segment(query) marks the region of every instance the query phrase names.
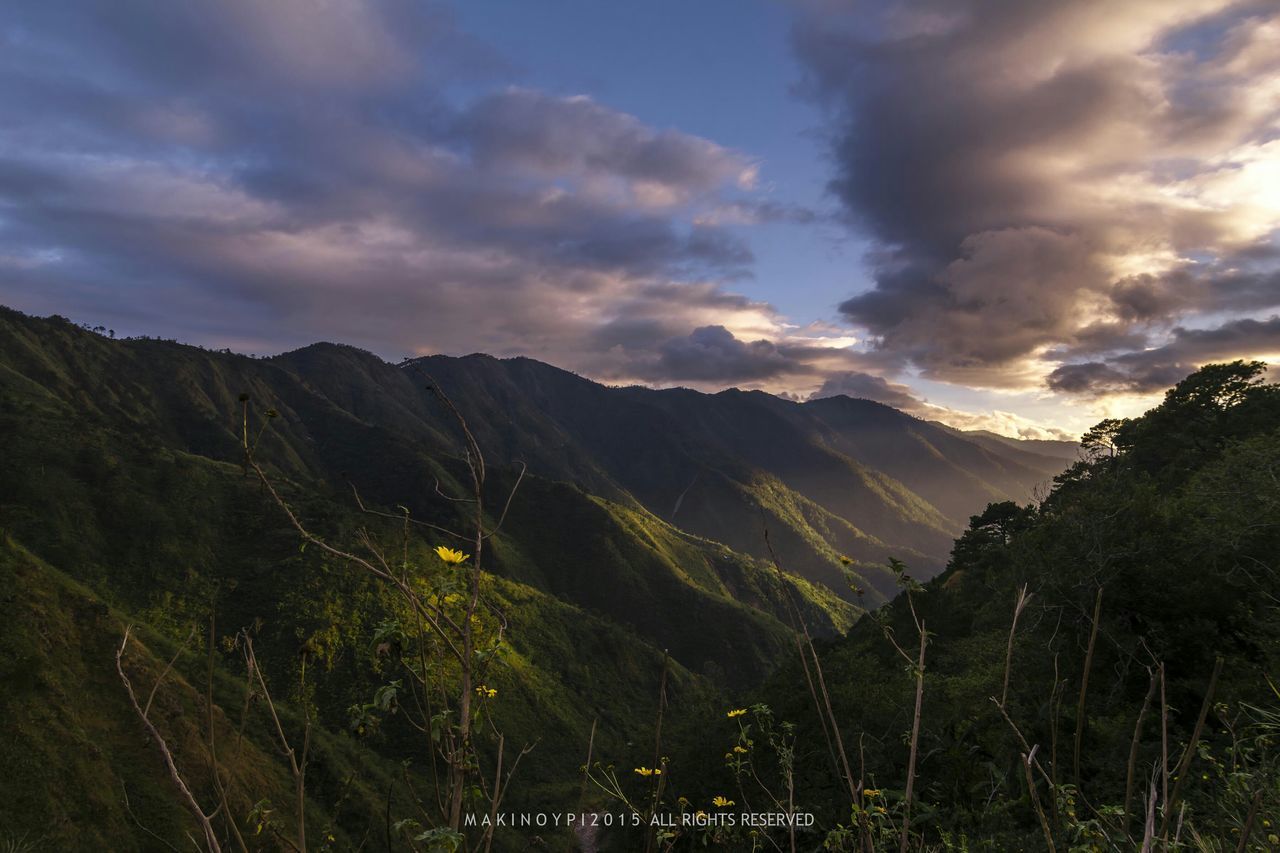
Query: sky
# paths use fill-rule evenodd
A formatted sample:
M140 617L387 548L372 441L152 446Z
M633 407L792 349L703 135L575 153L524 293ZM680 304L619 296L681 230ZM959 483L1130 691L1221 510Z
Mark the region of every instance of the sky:
M1203 363L1243 358L1280 361L1280 3L1224 0L674 0L606 4L597 0L208 0L71 0L0 8L0 303L35 314L262 355L326 339L364 347L390 360L427 353L527 355L611 384L761 389L798 399L848 393L961 427L1026 437L1074 437L1103 417L1134 415L1158 401L1163 390Z

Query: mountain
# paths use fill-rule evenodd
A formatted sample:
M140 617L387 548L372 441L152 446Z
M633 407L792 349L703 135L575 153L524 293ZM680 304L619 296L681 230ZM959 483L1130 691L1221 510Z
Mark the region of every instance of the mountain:
M271 359L360 417L410 433L434 424L427 384L436 383L456 401L489 454L508 464L523 460L539 476L576 483L594 494L637 506L689 532L759 558L768 558L765 529L784 567L840 592L846 589L838 557L851 556L874 604L893 591L892 581L880 566L893 554L909 561L919 576L929 577L941 568L953 537L989 500L1025 500L1064 465L1060 459L996 442L974 441L874 402L838 397L797 404L762 392L727 391L709 395L685 389L610 388L531 359L427 357L393 367L352 348L320 344Z
M983 443L988 446L993 442L1020 451L1064 462L1070 465L1080 458L1080 446L1078 442L1062 440L1028 439L1017 439L984 430L966 430L961 433L971 440Z
M622 761L644 762L659 685L685 721L761 682L796 646L791 626L798 615L817 636L835 637L895 590L887 558L901 555L922 578L942 568L950 536L990 499L1022 498L1052 474L1054 462L997 442L980 443L874 403L843 398L798 404L757 392L610 388L529 359L429 357L394 366L355 348L323 343L264 360L153 339L112 340L58 318L38 319L0 308L0 566L4 580L0 711L9 722L0 755L23 773L0 783L0 826L26 828L54 847L135 848L141 807L146 830L180 840L187 822L120 692L111 661L126 623L135 626L128 667L139 683L153 683L173 658L160 721L192 774L209 779L198 717L209 713L224 743L239 702L236 656L225 645L240 628L254 625L271 681L286 685L297 677L301 648L324 664L311 693L281 698L291 720L314 702L321 726L308 812L346 846L375 831L387 837L385 792L416 734L399 721L360 739L349 734L347 712L387 685L372 640L392 604L385 589L330 556L301 548L295 532L243 466L244 396L255 424L266 423L258 454L299 518L327 538L355 548L362 538L403 543L405 565L427 565L440 538L361 511L352 490L371 508L442 526L460 524L466 471L456 426L428 386L442 388L464 414L490 464L488 505L497 508L520 482L487 557L486 594L511 630L503 670L492 677L505 699L494 713L514 743L539 744L510 803L577 803L576 771L585 743ZM253 789L288 798L288 782L265 718L250 725L232 771ZM839 564L848 554L863 595L853 593ZM211 623L219 636L212 652L201 648ZM237 815L250 814L254 801L236 802ZM202 708L206 681L216 705ZM94 791L73 802L65 791Z
M182 494L182 470L238 471L241 392L279 413L265 453L280 473L308 484L329 503L351 506L351 486L380 507L408 506L416 517L434 521L453 519L458 509L431 485L458 492L459 465L443 412L425 412L426 400L406 374L363 353L336 349L357 359L348 376L328 375L347 390L336 402L290 369L288 360L257 360L152 340L113 342L58 321L42 321L8 314L0 351L0 387L5 393L9 530L60 565L92 566L108 583L121 584L120 567L103 565L113 556L132 566L156 563L139 543L164 539L142 512L179 517L185 507L163 505L164 498ZM772 592L779 576L771 567L665 523L619 492L602 498L572 483L533 474L525 479L494 557L493 571L637 627L651 642L693 655L716 649L721 666L735 660L734 673L745 677L770 657L741 652L779 641L781 606ZM850 623L853 607L793 576L786 576L821 631L839 631ZM745 635L715 636L718 619L706 619L699 637L677 635L678 626L722 611L752 627ZM98 527L106 538L137 534L115 554L110 543L84 538ZM364 384L360 366L381 370L375 387ZM101 504L139 501L137 511ZM62 524L83 528L82 535L67 536ZM185 522L187 527L221 522L207 518ZM148 575L143 582L163 587L166 580ZM235 499L205 493L210 504ZM556 524L545 521L551 510L562 516ZM496 473L511 485L510 469ZM360 400L366 391L376 403Z
M1273 676L1279 664L1280 393L1255 364L1211 365L1188 377L1143 417L1099 424L1080 446L953 430L868 401L838 397L799 403L756 392L610 388L529 359L426 357L395 366L354 348L323 343L264 360L149 339L113 341L64 321L0 311L0 762L0 843L12 848L147 850L181 846L194 825L114 671L126 628L131 638L121 663L200 803L232 786L216 825L256 834L245 849L287 848L297 793L260 690L246 684L239 637L253 637L285 731L314 722L303 818L317 849L433 849L439 827L415 825L440 764L408 717L395 663L406 611L386 583L353 569L351 558L304 544L245 460L241 439L248 423L269 480L305 526L344 548L380 546L412 583L450 582L435 528L465 524L466 467L457 428L435 393L443 390L463 414L487 460L490 514L482 615L504 635L480 686L494 737L479 738L474 760L487 772L530 745L503 809L637 814L742 808L812 813L796 849L899 849L903 825L911 847L954 849L1138 849L1145 834L1212 849L1269 849L1280 804L1280 705ZM764 834L786 850L785 830L722 824L663 828L677 849L758 849ZM636 849L639 836L614 828L598 838L613 849ZM527 850L531 834L503 830L493 849ZM846 587L840 555L850 555L862 596ZM567 846L567 831L546 831L544 846Z
M382 683L370 640L391 607L384 589L313 550L301 552L297 537L242 467L240 394L277 413L260 451L290 502L311 526L338 542L355 543L360 529L394 543L400 526L358 513L350 485L373 507L409 506L419 520L453 524L459 507L435 492L460 493L464 471L440 415L407 433L405 418L377 424L351 413L278 364L156 340L111 341L66 322L0 313L0 535L6 579L0 653L5 735L0 753L25 772L0 785L0 827L25 827L54 848L127 849L137 827L126 802L173 804L173 795L123 700L111 658L127 623L134 624L135 656L149 684L176 650L170 735L184 747L184 765L204 779L198 731L182 703L199 703L205 668L198 638L211 617L226 640L244 626L257 626L266 667L278 685L295 680L299 647L323 649L322 697L326 770L314 775L315 814L325 815L343 788L340 768L376 780L405 755L413 733L397 723L365 745L348 742L346 709L364 704ZM634 504L595 496L574 484L528 476L491 550L486 596L511 629L503 673L493 677L507 699L496 713L515 743L538 743L542 759L525 767L522 795L560 797L594 726L596 747L624 756L644 735L663 668L670 703L688 707L761 679L792 646L787 601L819 632L840 633L855 617L857 608L809 582L666 524ZM270 789L281 772L269 729L261 728L242 769L255 790ZM216 658L218 718L236 716L235 656L219 648ZM183 810L167 806L147 816L147 829L182 838ZM416 536L406 544L408 562L428 565L438 538ZM498 466L491 476L496 489L510 489L515 472ZM75 803L65 800L67 790L95 793ZM76 834L89 820L102 835Z

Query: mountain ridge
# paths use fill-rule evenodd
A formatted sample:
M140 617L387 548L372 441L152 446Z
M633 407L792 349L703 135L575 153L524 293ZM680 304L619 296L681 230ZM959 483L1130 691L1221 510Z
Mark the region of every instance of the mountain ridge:
M936 571L955 520L873 462L891 452L914 453L895 472L943 503L949 485L972 491L975 510L992 494L1038 474L878 404L852 400L800 405L758 392L612 389L530 359L502 360L483 355L394 366L358 348L323 343L262 360L154 339L111 340L58 318L35 318L0 309L0 485L0 566L26 584L3 603L24 624L80 625L71 616L92 609L92 643L44 648L21 632L0 633L0 654L16 687L4 708L28 741L55 755L60 731L108 731L112 750L43 772L24 809L35 815L60 788L59 778L108 779L116 759L150 766L108 677L95 677L91 696L111 705L102 715L71 707L51 729L39 723L49 702L67 702L75 672L111 666L102 656L130 622L149 670L213 622L221 633L257 625L270 680L281 685L296 679L297 647L319 649L329 673L318 682L319 724L336 738L327 754L371 778L406 754L415 734L393 720L372 739L354 738L345 709L366 704L384 676L369 638L389 610L385 591L318 549L301 550L296 533L243 467L242 431L268 424L255 453L296 515L321 537L356 548L366 535L398 542L403 524L362 514L352 489L368 506L444 526L462 523L458 502L467 473L455 424L427 384L436 383L464 413L488 459L488 506L498 508L529 465L499 533L485 545L485 589L513 629L502 668L488 679L503 698L496 712L512 744L540 741L546 756L531 766L513 808L533 803L573 805L582 747L589 741L618 762L651 763L652 700L667 672L670 707L691 724L768 677L794 650L797 618L817 637L835 638L895 591L887 558L901 555L921 577ZM185 703L195 707L207 665L220 685L235 684L235 655L216 649L210 663L188 650L177 663ZM168 802L163 773L136 771L127 778L132 802ZM439 535L404 534L405 565L431 572ZM257 731L250 775L280 778L269 733ZM113 796L102 799L104 838L126 838L130 821ZM317 773L316 795L335 800L345 775ZM175 716L167 731L185 743L197 730ZM219 689L214 702L231 715L235 690ZM965 452L958 463L938 462L946 448ZM169 809L163 826L180 826L182 815ZM183 764L199 773L199 756L187 754ZM362 831L347 821L338 837Z
M521 431L493 441L513 458L517 450L555 467L559 463L547 458L546 447L560 441L577 452L556 476L602 480L611 488L621 488L663 518L679 503L686 528L720 542L761 527L757 509L739 498L754 491L753 478L777 479L786 491L816 503L818 519L809 525L836 524L829 536L806 534L826 544L797 549L786 562L802 574L838 586L835 558L844 553L863 561L884 562L892 549L926 575L939 571L955 534L990 500L1027 500L1063 466L1058 461L971 442L921 420L873 402L838 397L798 404L763 392L728 389L711 395L687 389L610 388L530 359L431 356L406 362L441 382L452 395L466 389L465 402L481 413L480 421L520 423ZM720 494L717 510L737 502L727 518L689 519L701 491L719 478L721 490L738 491L739 500ZM738 547L764 557L762 534L749 547L741 537ZM563 397L566 383L590 395L570 402ZM831 417L834 409L857 410L854 419ZM873 419L892 422L888 429L875 426ZM957 462L945 458L947 453L963 457Z
M863 585L881 598L893 592L889 577L873 568L895 555L911 563L921 577L941 570L952 539L988 501L1028 499L1062 467L1062 460L983 436L971 437L870 401L840 396L799 403L757 391L726 390L713 394L678 388L610 387L527 357L428 356L393 365L370 352L349 345L322 342L246 363L258 366L246 385L277 382L262 373L276 368L297 381L282 383L282 402L298 420L337 416L431 446L449 446L451 433L426 389L426 374L434 377L482 433L487 454L505 464L528 463L534 474L574 483L606 499L642 508L697 535L765 560L764 531L772 537L784 567L847 595L839 557L852 556ZM180 377L204 414L227 421L234 395L229 387L197 388L214 377L210 370L187 364ZM211 435L209 419L185 418L168 424L170 434L201 438L233 453L234 429ZM163 386L165 378L134 358L118 381ZM315 435L291 447L295 469L316 450ZM99 404L72 382L58 385L93 411ZM317 392L316 400L301 400L302 388Z

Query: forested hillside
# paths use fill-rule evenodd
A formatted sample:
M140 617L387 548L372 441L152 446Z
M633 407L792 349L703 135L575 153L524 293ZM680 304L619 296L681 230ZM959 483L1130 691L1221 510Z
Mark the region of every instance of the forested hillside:
M1208 365L1170 390L1162 404L1138 419L1104 421L1084 437L1088 456L1057 477L1052 493L1038 506L999 502L971 519L943 574L923 586L904 576L905 594L835 642L817 644L832 714L819 714L799 662L750 699L769 705L777 718L796 723L796 801L817 809L823 836L838 849L897 848L904 816L909 816L910 848L1017 850L1275 850L1280 846L1280 447L1280 387L1262 381L1263 364ZM821 720L838 722L853 777L832 756ZM905 802L909 766L914 757L916 773L911 807ZM920 632L928 639L920 669ZM743 789L762 797L749 776ZM924 699L916 717L916 686Z
M1060 448L999 444L917 419L880 404L841 396L799 404L760 392L727 391L710 395L684 389L609 388L531 359L429 357L394 367L354 348L320 344L273 359L357 417L413 435L431 424L428 376L455 399L491 456L508 462L525 461L534 474L577 483L592 494L639 506L680 528L757 557L767 558L763 532L766 528L785 567L843 592L846 585L836 568L841 554L859 560L871 602L894 591L891 577L881 569L890 552L914 558L922 574L940 570L951 541L970 514L992 500L1026 500L1065 465Z
M194 798L211 810L226 845L248 831L251 850L295 847L301 811L314 848L421 847L458 842L453 835L432 836L424 804L438 774L455 766L437 751L456 723L415 715L414 677L454 684L452 665L424 670L406 656L426 635L406 623L406 598L344 554L392 555L418 597L448 614L466 590L459 585L450 540L439 530L470 525L471 437L486 457L484 558L474 654L492 655L466 684L489 727L465 751L472 809L494 789L488 773L520 764L502 808L610 809L636 780L629 768L669 770L650 808L713 780L720 758L690 766L731 696L757 697L760 683L797 654L797 629L816 639L837 637L897 589L889 558L900 555L921 577L934 574L963 518L989 501L1027 500L1069 452L959 433L866 401L835 398L799 404L758 393L608 388L533 361L435 357L394 366L347 346L321 345L262 360L148 339L117 341L58 319L38 319L0 313L0 532L3 536L3 758L15 770L0 782L0 838L68 849L164 849L196 829L120 678L126 675ZM310 743L305 793L298 795L279 737ZM521 849L529 834L496 833L497 849ZM804 767L815 795L821 803L821 767Z
M212 797L203 704L212 659L215 732L241 719L243 662L233 640L249 627L284 708L313 708L318 731L308 793L316 831L329 826L339 849L388 832L386 809L407 820L413 803L399 761L424 755L397 714L376 732L355 736L350 715L394 679L374 637L397 610L390 591L316 548L308 549L245 467L241 433L245 402L256 420L273 426L257 449L289 504L310 527L344 546L356 547L363 530L380 542L401 543L403 523L360 512L356 491L367 506L443 525L465 517L453 496L466 493L466 469L445 413L413 435L355 417L278 364L157 341L115 342L66 323L5 314L0 344L1 528L4 537L3 754L15 771L0 782L0 827L63 849L150 849L151 833L181 839L185 815L128 705L112 660L127 625L135 626L125 664L147 691L176 652L172 674L155 696L161 723L199 794ZM537 744L536 758L526 761L507 804L576 803L576 771L594 731L596 747L625 757L646 734L661 679L671 702L689 708L764 677L792 645L783 601L793 601L825 633L847 629L858 609L828 590L671 526L632 502L594 496L577 485L525 475L486 557L485 595L507 632L502 663L489 682L503 696L492 711L514 745ZM242 820L259 801L288 802L288 780L266 719L249 715L250 744L227 770L242 781L230 806ZM433 548L453 541L417 527L404 544L405 560L426 574L442 569ZM493 523L519 473L515 466L492 467ZM313 681L298 693L301 661L313 662Z

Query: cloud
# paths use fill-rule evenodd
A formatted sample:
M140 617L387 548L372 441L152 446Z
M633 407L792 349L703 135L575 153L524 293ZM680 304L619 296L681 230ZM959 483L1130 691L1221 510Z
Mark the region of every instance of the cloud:
M457 28L446 7L418 0L168 4L83 2L15 7L0 17L0 100L13 120L0 127L0 300L31 311L62 313L136 332L174 331L193 341L270 351L323 338L351 341L390 356L441 351L532 355L588 373L635 374L662 364L663 342L715 323L757 340L785 334L782 320L770 306L734 295L729 284L750 274L754 256L742 238L712 214L735 207L780 219L787 211L756 188L759 165L752 156L680 130L660 129L586 96L512 87L504 60ZM602 354L600 331L631 317L661 325L663 335Z
M880 342L884 348L907 355L929 375L978 384L993 382L991 366L999 366L1002 379L1018 382L1024 377L1017 360L1051 340L1069 339L1078 327L1075 310L1083 294L1102 291L1107 277L1094 247L1078 236L1035 226L984 231L964 239L958 257L937 270L925 286L902 286L894 290L878 289L842 303L841 310L852 319L881 331Z
M1050 373L1047 379L1050 388L1070 394L1091 397L1120 393L1151 393L1168 387L1206 363L1245 357L1276 357L1280 352L1280 315L1264 320L1244 319L1205 329L1175 328L1169 342L1160 347L1122 354L1108 361L1094 361L1064 364Z
M391 357L436 352L534 356L605 380L718 388L731 384L801 394L860 373L863 391L912 405L896 379L909 374L988 388L1040 388L1055 369L1054 393L1147 385L1123 357L1178 342L1181 332L1276 307L1280 248L1276 235L1280 18L1272 8L1215 0L1140 0L1117 9L1090 3L939 0L858 3L801 0L795 41L814 95L829 108L835 191L845 217L873 238L874 287L843 302L841 325L792 323L767 302L735 292L754 272L749 227L824 225L828 217L771 197L767 169L754 154L634 116L593 97L525 87L503 57L459 28L446 6L427 0L79 2L10 5L0 20L0 254L0 300L31 312L64 314L131 333L162 333L264 353L322 338L350 341Z
M866 399L889 406L924 420L937 421L960 430L983 430L1028 439L1074 440L1075 436L1066 431L1011 412L993 409L982 411L966 411L932 403L922 399L907 385L890 381L880 376L857 371L848 371L830 376L807 398L812 400L842 395L857 399Z
M830 185L852 224L872 236L874 285L839 306L848 323L867 332L878 346L906 357L928 378L991 388L1025 389L1039 386L1061 357L1090 350L1104 330L1116 346L1168 335L1175 324L1209 312L1257 310L1280 305L1274 248L1280 215L1280 15L1274 4L1225 0L1142 0L1118 5L1071 0L926 0L855 3L815 0L801 3L794 42L807 73L807 91L827 108L835 175Z
M657 365L660 369L658 375L675 379L691 379L704 381L731 382L772 378L795 370L796 364L776 344L764 339L749 342L740 341L724 326L714 325L697 328L686 337L669 340L661 348Z
M561 98L535 91L514 88L479 99L458 116L452 129L479 167L531 174L552 179L574 178L588 183L601 182L624 194L627 204L663 208L682 204L701 194L715 194L726 184L747 190L755 184L757 167L748 157L701 138L672 130L654 130L632 116L613 111L586 96Z
M802 225L810 225L826 221L829 218L813 210L797 205L780 203L768 200L745 199L733 201L718 205L706 213L700 215L696 221L702 224L716 225L735 224L751 225L755 224L784 223Z
M767 390L792 397L815 388L834 372L861 366L884 366L884 358L859 352L848 338L828 336L822 327L796 329L777 323L769 337L759 336L761 328L775 322L772 308L756 302L724 299L712 310L694 311L691 316L730 318L737 320L736 330L714 321L685 332L686 315L676 318L653 311L654 305L636 305L596 331L595 341L601 350L596 360L593 375L616 382L658 385L677 384L704 390L719 390L729 386Z
M827 378L820 388L810 395L810 399L819 399L842 395L857 399L865 399L884 404L908 413L921 410L922 402L907 385L891 382L882 377L860 372L846 372Z

